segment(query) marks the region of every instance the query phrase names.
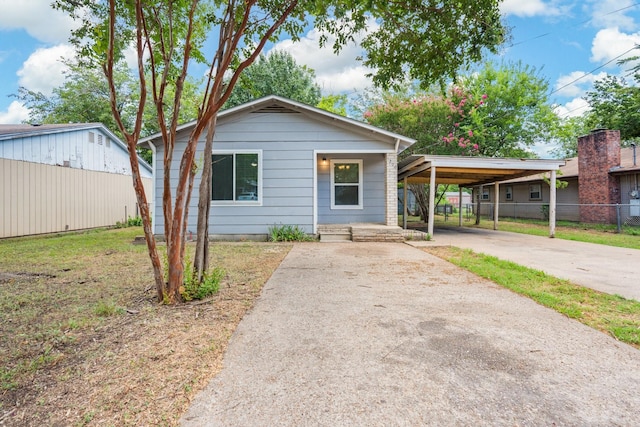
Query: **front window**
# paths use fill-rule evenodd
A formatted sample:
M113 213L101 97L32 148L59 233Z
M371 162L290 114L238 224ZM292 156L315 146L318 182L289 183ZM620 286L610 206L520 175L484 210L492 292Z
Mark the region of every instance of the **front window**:
M217 153L212 155L212 200L222 202L257 202L261 200L260 177L260 170L259 153L255 152L235 152L233 153Z
M331 160L331 209L361 209L363 205L362 202L362 183L363 179L362 160Z

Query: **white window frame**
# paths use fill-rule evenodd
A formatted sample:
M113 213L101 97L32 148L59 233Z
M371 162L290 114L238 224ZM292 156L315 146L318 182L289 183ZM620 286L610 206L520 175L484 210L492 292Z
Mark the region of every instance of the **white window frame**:
M363 209L363 159L330 159L330 181L331 205L331 209ZM336 185L352 185L358 187L358 205L335 205L335 174L334 169L336 163L341 164L345 163L350 164L358 164L358 169L359 175L357 184L349 184L339 183Z
M530 184L529 187L529 200L533 200L537 201L542 200L542 185L540 184ZM532 197L533 192L534 193L538 193L538 197ZM533 191L536 189L537 187L537 191Z
M261 206L263 198L263 179L262 150L212 150L212 157L209 161L213 161L213 155L234 155L233 170L233 188L232 190L235 198L236 190L236 167L235 154L257 154L258 160L257 168L258 168L258 200L211 200L211 206Z
M505 185L505 200L508 201L512 201L513 199L513 188L511 185L507 185L506 187Z

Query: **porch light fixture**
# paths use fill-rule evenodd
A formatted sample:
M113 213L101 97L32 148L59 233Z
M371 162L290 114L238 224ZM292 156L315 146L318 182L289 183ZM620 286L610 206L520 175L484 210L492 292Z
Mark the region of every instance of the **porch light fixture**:
M325 165L327 164L327 158L323 156L322 160L322 164Z

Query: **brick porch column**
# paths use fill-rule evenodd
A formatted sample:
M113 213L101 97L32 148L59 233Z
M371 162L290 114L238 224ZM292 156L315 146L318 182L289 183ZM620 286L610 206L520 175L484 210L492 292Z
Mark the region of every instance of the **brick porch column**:
M386 207L386 226L398 226L397 201L397 154L394 152L385 154L385 173L386 189L385 193Z

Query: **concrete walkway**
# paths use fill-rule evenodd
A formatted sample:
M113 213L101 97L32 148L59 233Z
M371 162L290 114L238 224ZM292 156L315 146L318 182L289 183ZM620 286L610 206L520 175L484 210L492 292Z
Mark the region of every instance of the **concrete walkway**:
M553 276L569 280L577 284L611 294L615 294L640 301L640 250L623 248L522 234L464 227L439 227L434 232L435 240L427 242L408 242L415 246L445 245L466 248L543 271Z
M456 425L513 426L564 425L597 426L636 426L640 417L640 351L480 278L406 244L377 243L296 244L264 288L253 310L243 319L234 334L224 360L224 369L196 399L181 421L183 426L376 426Z

